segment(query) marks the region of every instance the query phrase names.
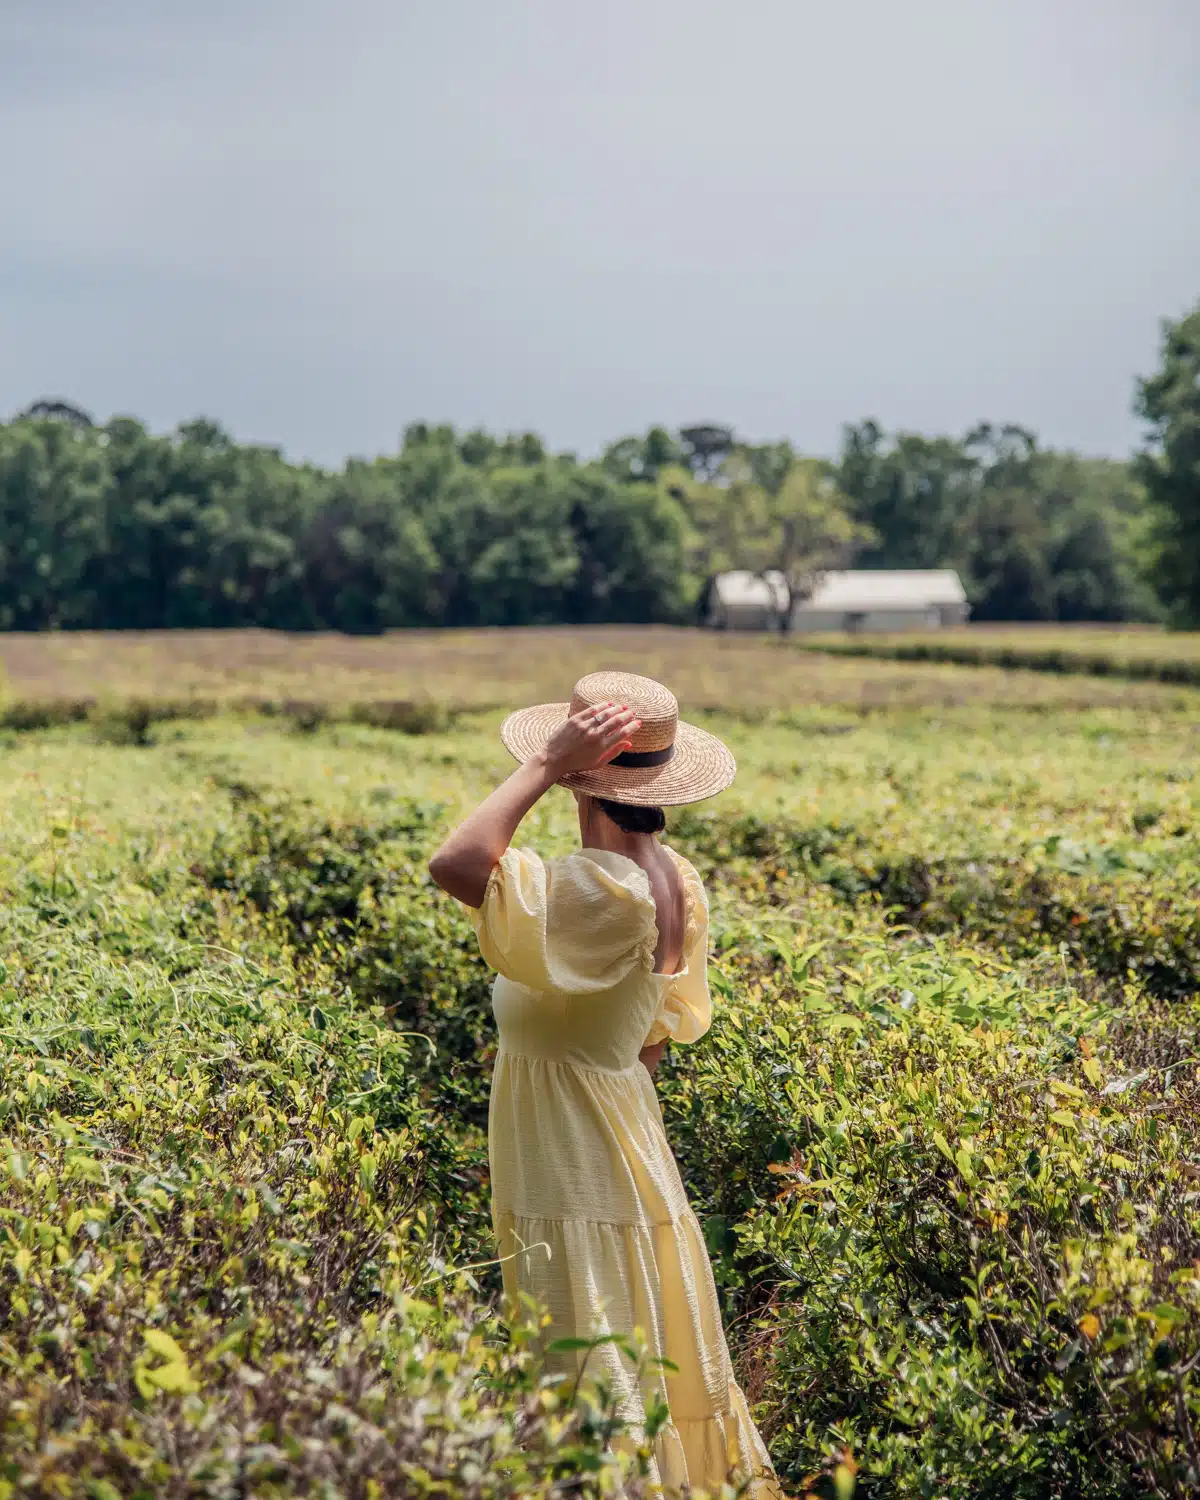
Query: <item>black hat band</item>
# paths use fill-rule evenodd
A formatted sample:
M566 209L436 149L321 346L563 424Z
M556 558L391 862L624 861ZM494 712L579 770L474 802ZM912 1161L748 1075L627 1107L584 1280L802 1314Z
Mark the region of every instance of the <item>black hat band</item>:
M673 758L676 747L672 744L661 750L640 752L632 751L623 752L615 757L607 764L623 767L650 767L665 764Z

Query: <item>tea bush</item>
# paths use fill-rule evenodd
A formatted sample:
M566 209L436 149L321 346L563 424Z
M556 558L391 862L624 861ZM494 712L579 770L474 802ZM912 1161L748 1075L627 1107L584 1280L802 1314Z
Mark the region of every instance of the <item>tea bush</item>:
M765 967L760 957L733 947L722 961L731 1001L712 1045L674 1060L663 1106L697 1198L715 1210L707 1224L732 1313L760 1320L751 1351L768 1365L763 1392L775 1456L801 1467L832 1439L867 1457L859 1478L865 1495L1186 1495L1195 1482L1193 1426L1200 1411L1200 1195L1193 1190L1200 1031L1147 1014L1142 1021L1171 1038L1164 1061L1147 1067L1144 1052L1111 1031L1111 998L1097 991L1088 1003L1054 971L1013 971L989 955L916 942L898 946L880 933L851 966L815 967L810 945Z
M1173 998L1200 992L1200 865L1194 840L1180 846L1176 859L1162 861L1152 882L1138 881L1138 875L1154 867L1146 857L1132 860L1111 849L1094 850L1052 836L1037 856L950 857L908 853L874 845L855 825L821 824L804 828L781 818L769 823L754 815L735 817L691 813L677 822L680 843L711 870L731 859L772 870L772 885L800 873L852 901L869 894L877 897L898 921L938 933L954 932L991 942L1015 954L1031 954L1048 945L1110 977L1137 976L1150 994Z
M1156 632L1110 635L1097 641L1095 633L1081 641L1067 631L1053 640L1023 642L1019 639L988 639L988 635L908 638L854 639L827 638L799 642L800 649L842 657L984 667L1062 674L1074 674L1200 686L1200 658L1196 651L1196 635L1172 638Z
M464 914L429 885L424 860L446 826L506 768L491 718L405 736L375 724L323 720L298 734L281 718L157 720L146 744L97 739L94 723L55 723L12 739L0 778L0 1308L0 1496L527 1495L642 1491L640 1434L620 1434L600 1388L579 1405L540 1376L531 1323L499 1324L487 1207L485 1106L493 1043L486 976ZM743 766L737 790L718 806L675 815L669 837L704 869L712 896L714 1029L697 1048L669 1050L658 1078L664 1115L711 1251L738 1371L791 1492L868 1497L1187 1497L1200 1486L1200 1186L1195 783L1184 773L1192 721L1164 717L1146 740L1133 720L960 718L939 732L905 714L829 727L797 713L790 724L720 724ZM550 851L571 846L573 806L555 794L535 811L523 836Z
M0 1187L0 1493L44 1496L431 1495L493 1497L559 1494L562 1475L583 1476L586 1495L619 1469L632 1496L643 1494L644 1452L632 1439L617 1458L609 1450L623 1434L602 1389L577 1408L538 1377L529 1325L504 1340L469 1268L482 1221L478 1184L447 1171L446 1120L427 1109L412 1061L428 1049L351 991L327 960L276 941L273 930L188 889L187 871L151 885L184 901L139 902L137 889L89 891L68 871L49 881L29 870L8 872L0 970L0 1045L5 1079Z
M432 888L424 868L443 809L437 804L412 800L391 806L388 817L363 823L332 822L307 808L243 793L246 809L233 834L218 837L207 859L192 868L210 889L227 891L239 902L263 914L279 942L301 953L320 955L361 1002L378 1007L392 1025L424 1040L407 1062L407 1078L419 1082L428 1100L457 1119L460 1129L443 1144L459 1146L467 1123L486 1128L487 1102L483 1063L495 1053L490 1018L490 977L475 947L472 931L462 912Z

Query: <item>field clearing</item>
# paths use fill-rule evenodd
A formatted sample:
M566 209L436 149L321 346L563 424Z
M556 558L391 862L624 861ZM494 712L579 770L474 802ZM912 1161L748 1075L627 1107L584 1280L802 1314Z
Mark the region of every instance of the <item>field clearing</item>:
M1200 655L1200 632L1172 631L1160 625L1123 622L1103 623L990 622L978 621L961 626L945 627L936 631L936 638L957 641L980 641L996 644L1023 645L1079 651L1107 650L1127 655L1178 655L1190 660ZM901 633L895 633L883 639L903 638Z
M695 716L727 741L739 761L738 779L718 803L723 816L782 818L808 827L869 829L874 843L896 851L934 850L963 858L998 851L1038 859L1049 841L1068 842L1058 859L1132 860L1171 871L1200 832L1200 726L1190 714L1114 709L1082 710L1066 719L959 706L949 713L908 708L837 716L821 708L758 724L730 715L703 713ZM176 762L213 767L220 778L256 784L273 781L348 819L369 816L378 789L435 800L452 816L466 812L482 786L504 777L513 765L497 737L503 711L467 714L452 730L415 736L334 723L317 732L283 731L269 719L235 717L155 726L156 765L173 789ZM0 807L11 831L38 817L42 788L68 788L117 817L124 816L129 760L116 749L97 744L87 725L8 741ZM145 786L146 805L153 805L160 782Z
M596 627L394 633L379 637L232 631L8 634L0 636L0 703L80 705L114 699L277 707L290 701L326 704L331 708L402 700L468 710L562 697L576 676L603 667L633 667L671 683L687 708L761 716L807 706L842 708L997 706L1074 710L1101 707L1183 709L1200 703L1193 691L1172 685L945 664L849 660L795 647L797 639L671 628Z
M147 721L135 743L104 718L0 735L0 1403L0 1474L16 1493L110 1500L115 1496L458 1496L467 1469L490 1500L560 1496L565 1473L591 1498L611 1465L594 1423L551 1419L523 1335L508 1340L495 1320L484 1142L493 1036L487 984L464 914L429 885L424 862L444 830L512 765L496 736L503 710L532 697L560 697L588 666L619 662L663 675L738 755L738 782L714 803L672 814L668 838L704 872L712 900L714 1027L695 1048L672 1047L657 1081L665 1119L713 1260L738 1372L791 1493L826 1496L850 1452L860 1500L1125 1500L1196 1493L1200 1395L1200 786L1195 693L1168 685L816 658L769 640L671 631L528 631L356 639L265 635L2 637L11 698L210 698L205 717ZM459 707L456 722L415 734L301 712L222 712L252 700L346 705L401 696ZM528 819L520 840L564 852L575 837L572 799L553 790Z
M907 662L938 662L961 665L1182 683L1200 686L1200 633L1170 632L1157 627L1117 625L976 624L927 632L840 634L793 637L795 644L806 651L868 659L891 659Z

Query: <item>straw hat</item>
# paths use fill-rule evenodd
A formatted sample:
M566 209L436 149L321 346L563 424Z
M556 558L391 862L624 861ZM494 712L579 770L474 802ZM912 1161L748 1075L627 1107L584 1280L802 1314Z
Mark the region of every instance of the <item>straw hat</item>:
M627 804L650 806L675 806L701 801L718 793L732 783L737 767L733 756L719 738L679 719L677 700L667 688L653 679L621 671L598 671L577 681L570 703L541 704L512 713L501 726L501 741L518 761L525 762L538 753L569 716L610 701L634 709L642 723L631 737L632 748L595 770L566 774L559 782L566 787Z

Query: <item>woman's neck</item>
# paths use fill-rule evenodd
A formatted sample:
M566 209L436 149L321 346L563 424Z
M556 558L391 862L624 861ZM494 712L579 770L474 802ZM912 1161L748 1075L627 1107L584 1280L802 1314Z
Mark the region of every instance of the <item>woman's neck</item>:
M585 831L581 830L584 847L600 849L622 855L639 863L651 855L658 846L658 835L652 834L628 833L607 818L599 816L591 819Z

